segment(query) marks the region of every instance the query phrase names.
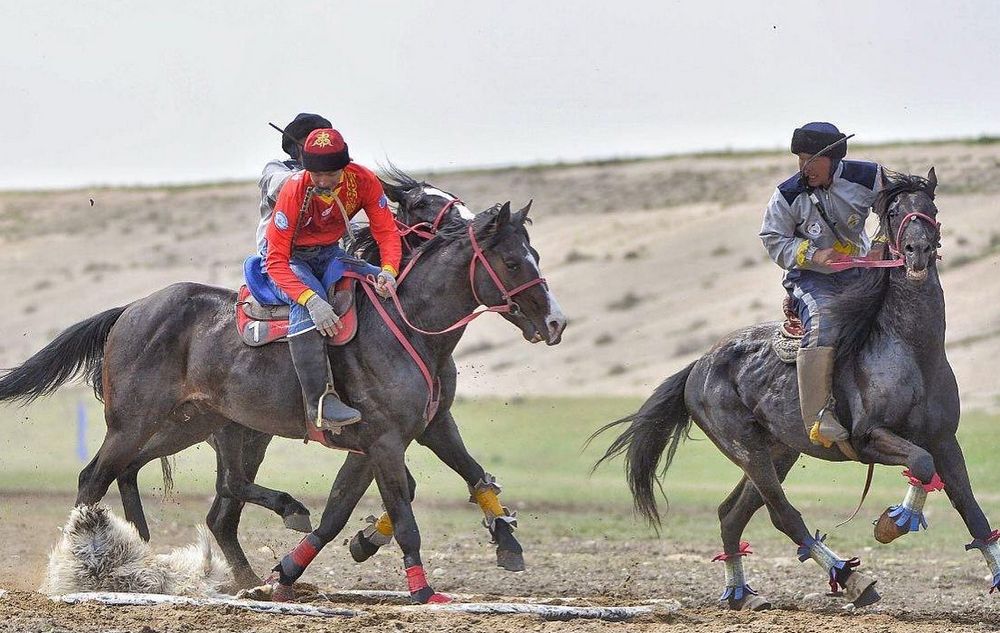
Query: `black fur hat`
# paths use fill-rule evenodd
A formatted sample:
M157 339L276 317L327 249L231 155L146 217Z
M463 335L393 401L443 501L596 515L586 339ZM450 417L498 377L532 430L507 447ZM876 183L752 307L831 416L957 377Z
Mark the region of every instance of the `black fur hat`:
M309 134L315 129L332 128L330 121L318 114L306 113L300 113L285 127L285 132L282 136L282 150L294 159L300 159L300 149Z
M831 144L846 137L835 125L824 122L812 122L794 130L791 145L791 153L796 154L803 153L815 155ZM843 142L824 154L836 162L844 158L847 152L847 143Z

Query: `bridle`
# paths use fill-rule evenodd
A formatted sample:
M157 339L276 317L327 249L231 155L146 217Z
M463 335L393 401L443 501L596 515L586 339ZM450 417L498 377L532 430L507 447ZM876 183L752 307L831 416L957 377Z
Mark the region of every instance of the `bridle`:
M890 268L901 267L905 265L905 258L899 247L905 230L910 223L915 220L921 220L934 227L936 239L940 236L941 223L931 216L924 213L915 211L905 215L900 223L894 239L890 236L888 247L890 258L886 259L871 259L852 257L829 262L826 266L837 272L853 268ZM937 259L942 258L938 254Z
M412 233L425 240L430 239L436 235L442 221L448 212L457 204L465 204L459 199L455 198L445 203L438 212L432 223L422 222L412 225L408 225L395 217L395 223L402 239Z
M469 278L472 294L479 305L475 310L442 330L432 331L415 326L408 317L394 288L390 289L390 297L400 317L409 328L424 335L441 335L461 328L485 313L492 312L516 315L520 312L520 308L513 298L533 286L548 284L541 276L511 289L507 288L487 258L475 234L473 223L469 222L468 231L473 252L469 267ZM427 385L429 395L424 418L429 422L434 418L440 401L440 379L433 377L427 364L385 308L375 291L376 281L374 275L364 275L348 271L343 275L358 280L367 297L396 339L409 354L420 371ZM500 294L504 303L488 307L476 291L475 276L478 264L482 266ZM441 222L449 210L461 201L457 199L446 202L432 223L418 223L418 230L397 221L397 225L402 224L409 232L428 239L436 235ZM397 278L397 283L402 283L423 251L414 256Z

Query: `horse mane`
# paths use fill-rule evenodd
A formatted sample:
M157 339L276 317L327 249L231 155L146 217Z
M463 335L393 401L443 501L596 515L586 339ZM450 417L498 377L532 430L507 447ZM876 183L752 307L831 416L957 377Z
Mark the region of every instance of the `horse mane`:
M830 318L839 327L838 357L844 358L858 354L868 342L886 330L889 325L884 319L883 305L892 283L891 268L862 269L861 277L840 295L830 310ZM889 216L892 203L900 194L924 192L933 200L934 188L927 179L914 175L904 174L883 168L883 186L872 208L880 222L873 241L884 242L892 239Z

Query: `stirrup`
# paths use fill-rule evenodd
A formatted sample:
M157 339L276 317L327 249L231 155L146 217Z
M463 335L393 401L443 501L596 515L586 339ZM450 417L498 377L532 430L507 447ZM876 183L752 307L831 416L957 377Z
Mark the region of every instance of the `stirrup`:
M327 383L325 390L320 396L317 405L317 414L314 423L315 427L322 431L327 431L334 435L338 435L344 427L361 422L361 416L345 421L326 421L323 417L323 409L324 401L327 396L331 395L345 406L347 406L340 398L332 384Z

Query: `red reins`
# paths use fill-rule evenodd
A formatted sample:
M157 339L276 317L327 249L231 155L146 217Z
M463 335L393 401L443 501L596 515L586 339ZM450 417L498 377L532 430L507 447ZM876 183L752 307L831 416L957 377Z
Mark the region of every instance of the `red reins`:
M402 320L410 329L425 335L440 335L459 329L487 312L508 313L517 313L519 308L513 297L529 288L546 283L545 278L539 277L508 290L488 260L476 237L473 224L469 223L468 231L473 252L469 267L470 286L475 299L484 309L477 309L442 330L432 331L417 327L409 319L394 288L390 290L390 296ZM440 401L440 381L433 379L428 366L382 304L374 289L377 280L371 275L364 275L345 271L344 276L359 280L366 295L390 330L414 361L428 386L429 396L424 416L428 422L434 418ZM476 292L475 279L477 264L481 264L505 301L504 305L486 306ZM445 203L432 224L422 223L414 226L429 226L433 233L428 234L432 238L448 210L461 201L456 199ZM398 284L408 274L419 257L419 252L407 265L398 277ZM424 238L424 233L414 230L410 230L420 236Z
M853 268L890 268L904 266L905 262L904 257L899 248L905 230L909 223L916 219L922 220L934 227L936 231L940 231L941 224L935 218L920 212L910 212L901 221L895 239L888 244L891 259L872 259L853 257L840 259L827 263L826 267L838 272Z

